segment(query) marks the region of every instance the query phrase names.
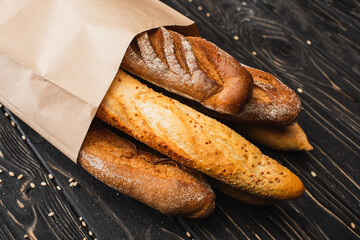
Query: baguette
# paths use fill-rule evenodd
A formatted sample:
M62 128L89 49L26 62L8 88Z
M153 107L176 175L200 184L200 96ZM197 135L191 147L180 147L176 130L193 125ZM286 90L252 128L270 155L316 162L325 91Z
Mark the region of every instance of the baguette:
M300 100L296 93L272 75L263 71L240 64L231 56L213 44L199 37L185 37L180 34L163 28L140 33L132 42L128 48L122 62L121 67L126 70L144 79L169 91L190 99L200 102L204 107L203 111L213 116L240 122L245 122L275 125L290 125L295 121L301 108Z
M268 205L272 204L276 202L276 200L264 198L257 197L243 190L240 190L232 187L222 182L210 177L206 178L210 184L215 188L229 196L235 199L249 204L262 206L264 205Z
M314 149L309 142L305 133L298 123L291 126L269 126L256 124L242 123L237 123L229 126L247 138L253 141L275 150L288 151L309 151Z
M247 103L240 113L233 117L235 118L233 119L241 122L256 123L281 126L286 125L290 125L294 123L301 109L301 103L297 94L279 80L270 74L260 70L246 66L244 66L252 76L254 81L254 86L251 99L249 103Z
M219 122L198 112L193 109L174 100L155 92L120 70L116 76L97 112L96 116L111 125L125 132L163 154L189 167L197 170L228 184L232 187L245 191L257 197L279 200L293 199L299 197L304 191L304 187L300 179L289 170L270 158L262 154L259 149L232 130Z
M99 124L96 124L91 127L86 137L80 152L78 163L90 173L98 179L106 184L122 193L132 197L167 215L181 215L193 218L207 217L214 209L215 201L215 197L214 193L201 174L184 167L170 159L162 157L138 144L136 145L118 136Z
M126 70L154 84L162 87L170 91L199 102L208 108L226 114L235 114L239 112L250 99L253 85L253 81L251 76L248 71L231 56L213 44L199 37L186 37L162 27L156 30L147 31L137 35L128 48L122 62L121 67Z

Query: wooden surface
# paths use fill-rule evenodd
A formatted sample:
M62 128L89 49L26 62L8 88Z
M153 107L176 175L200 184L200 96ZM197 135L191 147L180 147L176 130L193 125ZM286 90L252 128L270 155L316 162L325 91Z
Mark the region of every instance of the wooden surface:
M359 103L360 97L360 47L360 2L355 0L340 1L330 0L299 1L291 0L267 0L255 1L215 0L199 1L165 0L164 2L197 22L202 36L226 50L244 64L260 68L277 76L294 90L299 88L304 91L300 95L303 108L299 120L315 149L309 153L299 152L278 152L261 147L262 151L281 162L299 176L306 186L306 192L300 199L263 207L247 205L217 192L217 206L213 215L205 219L197 220L165 216L146 206L107 187L71 161L25 124L7 111L6 106L0 109L0 180L0 239L22 239L26 233L32 239L241 239L358 239L360 235L360 125ZM79 184L75 189L69 186L68 179L75 176ZM55 179L49 180L48 173L54 174ZM85 228L78 217L84 217ZM16 179L21 173L24 178ZM60 192L55 186L61 186ZM47 185L41 186L43 180ZM36 188L30 187L33 182ZM54 215L49 217L51 211Z

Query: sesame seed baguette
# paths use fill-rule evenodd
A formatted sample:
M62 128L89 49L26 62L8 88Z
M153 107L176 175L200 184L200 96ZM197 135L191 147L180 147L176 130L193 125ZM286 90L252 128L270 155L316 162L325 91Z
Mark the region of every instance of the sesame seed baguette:
M114 80L98 110L97 117L111 125L125 132L154 149L189 167L197 170L228 184L233 187L242 190L259 197L282 200L298 198L304 191L304 187L300 179L289 170L270 158L262 154L259 149L231 129L217 121L200 113L189 107L154 91L120 70Z
M214 44L199 37L186 37L180 34L162 27L157 29L144 32L136 36L128 48L121 64L122 68L152 83L182 96L199 102L207 108L226 114L234 114L238 113L250 99L253 85L253 81L251 76L247 70L234 58L224 51L220 49Z
M122 138L99 124L92 125L86 137L80 152L78 160L78 164L85 169L95 177L106 184L122 193L132 197L161 212L168 215L180 215L192 218L206 217L213 212L215 205L215 194L205 179L200 173L187 168L169 158L165 158L138 143L134 143Z
M252 141L259 143L265 146L276 150L287 151L310 151L314 149L309 142L307 137L305 133L298 123L290 126L271 126L255 124L245 123L238 123L230 125L233 129Z

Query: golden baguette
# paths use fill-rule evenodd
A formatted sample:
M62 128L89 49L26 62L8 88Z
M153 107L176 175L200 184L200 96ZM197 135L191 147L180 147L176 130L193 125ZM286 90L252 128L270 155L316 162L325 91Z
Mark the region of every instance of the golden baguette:
M309 142L305 133L298 123L291 126L270 126L254 124L246 123L237 123L230 125L233 129L248 139L261 144L265 146L276 150L289 151L309 151L314 149Z
M188 169L172 160L168 158L164 158L152 151L118 136L99 124L93 124L88 133L82 146L78 160L78 164L84 168L95 177L106 184L122 193L132 197L165 214L170 215L181 215L193 218L207 217L214 210L215 202L215 195L203 176L198 172Z
M198 112L191 108L152 90L120 70L116 76L97 113L97 117L115 127L125 132L163 154L189 167L197 170L226 183L233 187L262 198L279 199L293 199L299 197L304 191L304 187L300 179L289 170L276 161L262 154L259 149L232 130L219 122Z

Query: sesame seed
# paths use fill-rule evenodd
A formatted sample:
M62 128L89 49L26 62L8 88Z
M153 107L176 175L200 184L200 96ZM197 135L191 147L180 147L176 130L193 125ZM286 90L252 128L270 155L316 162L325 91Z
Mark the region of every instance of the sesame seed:
M189 232L186 232L186 234L190 239L191 235Z
M356 226L355 225L352 221L351 224L350 224L353 229L355 229Z
M41 182L41 186L46 186L47 185L46 182Z
M252 53L255 57L257 54L257 52L256 51L252 51Z
M91 236L93 236L93 235L92 231L90 231L87 233Z
M235 40L239 40L239 38L236 34L233 38Z
M193 0L188 0L189 2L193 2Z
M311 45L313 43L309 40L307 40L306 43L307 45Z
M24 238L28 238L29 236L30 235L26 234L25 233Z
M79 221L82 221L83 219L83 217L79 217Z
M4 170L0 169L0 173L4 172L2 171Z
M54 179L53 175L52 174L48 174L49 179L52 179L50 180Z
M0 108L4 107L3 106L0 102Z
M313 171L311 171L312 178L313 176L315 178L317 176L315 172Z
M21 174L16 178L19 180L23 178L23 174Z
M0 183L4 182L2 181L4 180L0 179Z
M76 180L73 184L73 187L77 187L78 183Z
M73 180L75 179L71 178L67 181L70 183L74 181Z
M87 238L83 238L83 240L87 240Z
M9 175L12 177L16 175L12 172L9 172Z
M11 121L11 124L14 128L16 126L15 122Z
M33 188L35 188L35 184L34 183L30 183L30 187Z
M23 135L22 138L22 140L26 141L24 140L26 140L26 136Z
M206 13L206 16L209 17L212 15L210 13Z
M61 191L62 190L60 186L55 187L57 188L57 190Z
M6 111L4 115L7 117L9 117L9 115Z
M74 185L74 182L72 182L68 185L71 187L75 186Z
M54 216L54 212L51 212L47 215L50 217Z
M202 6L198 6L198 10L201 10L199 11L203 10Z
M87 226L85 222L83 220L82 223L81 223L83 227L86 227Z
M297 88L298 93L302 93L304 91L300 88Z

